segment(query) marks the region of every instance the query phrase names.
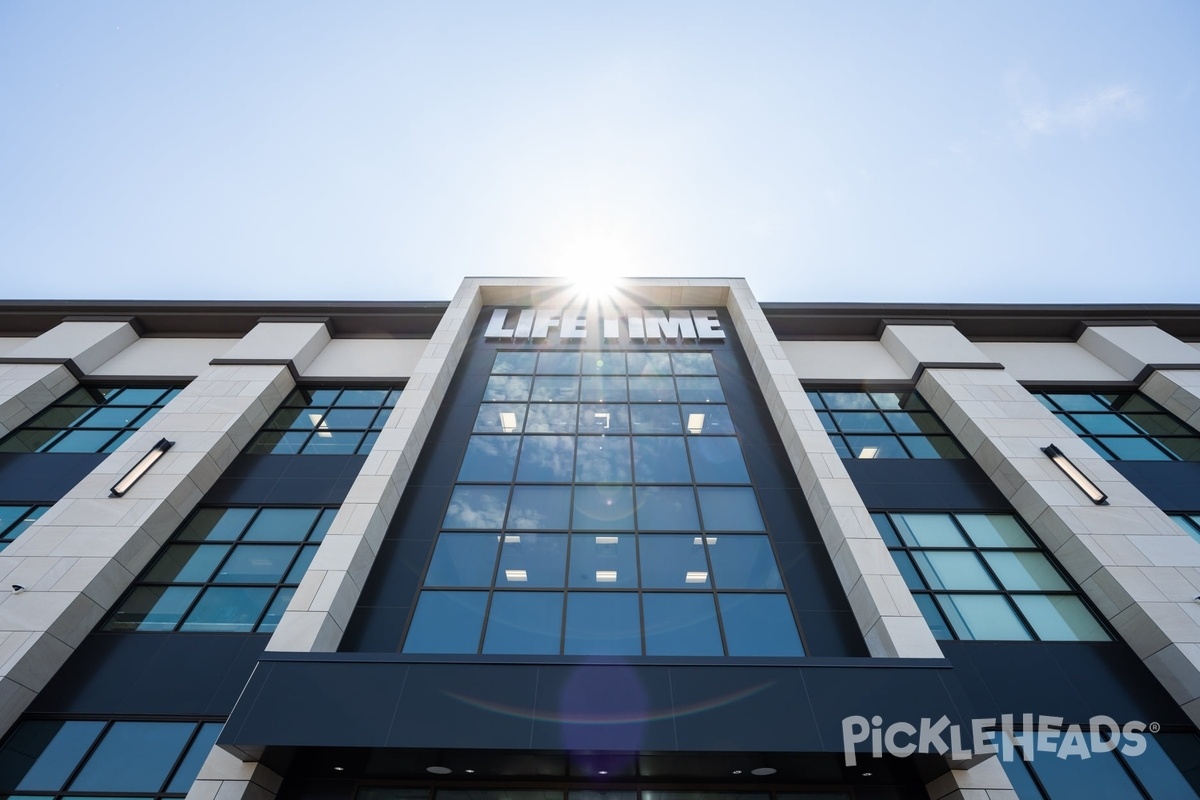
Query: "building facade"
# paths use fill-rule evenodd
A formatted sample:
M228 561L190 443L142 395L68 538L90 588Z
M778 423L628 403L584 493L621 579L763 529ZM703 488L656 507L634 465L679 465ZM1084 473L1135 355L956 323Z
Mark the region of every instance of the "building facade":
M13 302L0 305L0 774L8 798L184 798L200 800L759 800L926 798L1200 798L1200 306L997 306L759 303L742 279L633 279L601 297L551 279L467 279L450 302L277 303Z

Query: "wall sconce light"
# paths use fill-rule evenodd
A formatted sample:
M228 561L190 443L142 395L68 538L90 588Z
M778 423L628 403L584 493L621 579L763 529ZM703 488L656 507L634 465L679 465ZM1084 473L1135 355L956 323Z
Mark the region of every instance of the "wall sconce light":
M1107 495L1066 457L1059 448L1052 444L1041 449L1096 505L1107 504Z
M138 481L163 454L172 447L174 443L164 438L158 441L147 454L142 457L111 489L110 497L121 497Z

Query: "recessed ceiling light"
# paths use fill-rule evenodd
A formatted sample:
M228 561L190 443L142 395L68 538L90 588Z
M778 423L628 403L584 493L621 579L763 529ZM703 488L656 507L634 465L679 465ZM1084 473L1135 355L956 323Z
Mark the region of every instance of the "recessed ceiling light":
M873 773L868 771L869 772L863 772L860 774L864 777L869 777L873 775Z
M345 768L341 766L334 766L333 769L334 771L343 772Z
M440 775L450 774L452 771L451 769L443 766L431 766L427 768L427 772Z
M603 775L607 775L609 771L605 770L600 770L599 769L598 774Z
M743 771L739 769L740 770L734 770L732 774L737 775L743 774L742 773Z
M465 769L464 772L470 774L476 773L475 772L475 770L473 769Z
M768 767L759 767L751 770L751 774L758 776L767 776L775 774L778 771L774 768Z

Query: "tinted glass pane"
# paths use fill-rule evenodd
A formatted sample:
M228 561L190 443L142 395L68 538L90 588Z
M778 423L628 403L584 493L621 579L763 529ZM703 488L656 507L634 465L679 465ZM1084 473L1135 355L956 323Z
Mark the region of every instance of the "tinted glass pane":
M247 530L243 538L248 541L287 541L298 542L304 540L321 510L308 508L266 508L261 511Z
M631 402L655 403L664 402L673 404L676 400L674 381L669 377L629 377L628 382L629 397Z
M571 492L570 487L542 486L518 486L514 487L512 501L508 516L507 528L511 529L528 530L538 529L545 530L566 530L568 522Z
M1181 460L1190 461L1200 460L1200 438L1194 437L1166 437L1155 440L1161 445Z
M539 376L534 379L531 400L538 402L576 402L579 398L578 378L562 376Z
M76 429L68 432L44 449L48 452L69 452L92 453L99 452L116 436L115 431Z
M783 585L769 539L765 536L722 536L711 538L708 547L718 589L782 589Z
M206 589L179 629L186 631L225 632L251 632L274 592L273 588L226 586Z
M668 353L635 352L625 354L629 375L670 375L672 371L670 358Z
M740 594L720 593L719 597L720 611L728 647L728 654L732 656L803 656L803 650L787 598L782 594Z
M1146 749L1141 755L1126 758L1126 763L1153 798L1170 797L1191 800L1200 797L1195 784L1200 782L1200 777L1196 773L1196 768L1200 763L1200 746L1194 734L1160 734L1146 736ZM1181 769L1188 769L1192 783L1182 774Z
M322 421L325 428L336 430L343 429L365 429L371 426L377 414L376 409L347 408L339 409L335 408L327 413Z
M383 404L389 395L389 389L345 389L339 396L335 404L340 407L349 406L358 406L377 407Z
M162 398L166 391L162 388L137 388L132 387L123 389L107 398L108 403L123 405L149 405L154 404Z
M496 580L497 587L521 588L564 587L566 562L567 538L566 534L537 534L523 533L504 535L502 543L500 565Z
M527 436L523 438L516 476L519 482L570 482L574 471L575 445L575 436Z
M715 378L691 377L681 377L676 379L677 392L680 402L689 403L722 403L726 400L719 381L719 379Z
M519 433L524 429L526 414L526 406L519 404L510 404L499 403L481 405L472 430L476 432L501 433Z
M55 791L60 789L105 726L102 722L71 721L67 722L45 721L27 721L22 723L0 754L0 791L25 790Z
M735 433L730 415L726 405L692 405L681 405L682 415L685 423L686 433L693 435L706 434L731 435Z
M580 393L580 401L592 403L604 403L625 402L628 398L625 378L618 376L595 376L593 377L584 377L581 382Z
M965 547L968 543L947 514L893 514L892 518L905 542L910 546L933 547Z
M403 648L405 653L474 653L478 650L487 592L422 591Z
M464 534L442 533L438 539L424 582L428 586L475 587L488 587L492 583L500 537L494 534Z
M111 727L72 784L70 790L78 792L159 792L194 730L194 723L170 722L116 722Z
M506 510L509 490L508 486L457 486L454 491L446 515L443 527L450 528L481 529L498 529L502 526Z
M696 483L750 483L749 477L738 439L731 437L689 437L688 448L691 454Z
M688 483L692 481L684 440L680 437L670 437L660 436L648 437L633 437L634 470L638 483Z
M167 547L154 565L146 574L144 580L148 582L203 582L208 580L229 549L229 545L187 545L178 544Z
M624 405L608 404L596 404L594 405L581 405L579 410L578 425L578 432L582 434L589 433L607 434L612 433L627 433L629 429L629 414L628 407Z
M576 530L631 530L633 525L633 507L631 486L576 486L575 491L572 524Z
M515 373L526 374L533 373L538 354L530 352L497 352L491 372L495 374L511 374Z
M1187 428L1166 414L1158 413L1137 413L1128 415L1130 420L1149 435L1161 435L1190 434Z
M143 408L109 407L98 409L79 424L84 427L93 428L118 428L131 426L147 411Z
M963 639L1002 640L1028 640L1030 636L1013 611L1007 600L1002 595L938 595L941 603L959 637Z
M634 534L607 534L577 534L572 536L570 562L570 586L577 587L614 588L637 587L638 576Z
M506 482L512 479L519 441L516 437L494 436L472 436L469 441L462 465L458 477L458 481L471 482Z
M1069 590L1069 587L1041 552L1009 552L996 551L986 553L984 557L1005 588L1009 590Z
M582 374L620 375L625 373L625 354L620 352L584 352L582 356Z
M222 723L202 723L199 731L188 750L187 754L172 778L166 791L186 793L197 775L201 766L215 743L217 737L223 727Z
M1045 757L1052 754L1059 746L1061 738L1055 738L1045 744L1049 752L1038 753L1029 764L1038 777L1049 796L1055 800L1093 800L1098 797L1107 800L1142 800L1143 796L1111 752L1092 753L1089 759Z
M10 436L0 444L0 452L36 452L44 445L58 435L59 431L31 430L21 430Z
M1152 440L1141 438L1130 438L1098 437L1098 441L1115 455L1119 460L1171 460L1170 456L1164 451L1155 445Z
M643 596L645 623L646 655L721 656L723 652L713 598L710 593L695 594L651 593Z
M881 536L889 546L901 546L901 542L886 514L880 513L872 513L871 516Z
M1048 397L1060 408L1067 411L1109 411L1109 406L1098 398L1088 394L1073 394L1053 393Z
M890 432L890 429L886 423L882 414L875 412L838 411L833 413L834 420L842 431L849 433L858 432Z
M635 593L620 592L568 592L564 649L565 654L641 655L641 641L638 597Z
M703 545L703 537L688 535L679 536L669 535L639 536L642 586L648 588L706 589L711 586L708 564Z
M507 401L528 401L532 383L532 378L521 376L511 376L495 375L490 377L485 388L484 401L490 402Z
M309 433L301 431L283 433L265 432L258 435L252 445L248 448L248 452L259 454L296 454L300 452L308 438Z
M875 407L869 396L865 393L857 392L835 392L823 391L821 395L827 408L834 409L856 409L873 410Z
M1127 435L1137 435L1139 431L1116 414L1106 413L1108 414L1076 414L1072 416L1077 425L1087 433L1100 434Z
M764 525L753 489L747 488L703 487L697 489L705 530L757 531L764 530Z
M537 372L541 374L566 375L577 375L580 370L580 354L576 352L543 352L538 355Z
M575 481L600 483L604 482L627 483L632 480L629 436L582 436L578 438L575 474Z
M234 547L229 557L214 578L217 583L279 583L296 554L296 547L291 545L259 545L241 544Z
M304 448L303 452L313 454L335 454L346 455L355 453L363 438L363 432L350 432L328 431L321 429L311 436Z
M1034 547L1034 543L1016 519L1009 515L995 514L957 514L958 521L966 530L969 536L976 546L983 548L996 547Z
M196 587L173 587L139 587L134 589L105 627L110 630L172 631L200 589Z
M877 435L871 436L855 435L846 437L847 444L856 458L901 459L909 457L909 453L904 449L897 437L889 435Z
M554 404L543 403L529 405L526 421L526 433L571 433L575 432L576 416L576 407L572 404Z
M1067 595L1016 595L1013 599L1034 629L1038 637L1044 640L1073 641L1106 641L1109 637L1078 597Z
M511 592L498 592L494 595L488 616L487 627L483 648L483 653L514 654L558 654L561 636L564 594L557 592Z
M631 428L634 433L663 433L680 434L682 430L678 407L674 405L653 405L639 404L630 406Z
M914 598L933 634L937 640L952 640L954 636L931 595L925 594L915 594Z
M918 551L911 554L932 589L966 589L979 590L996 588L994 581L989 576L979 558L974 552L966 551L951 552L939 551Z
M712 355L708 353L670 353L675 375L716 375L716 368Z
M699 530L699 518L697 514L695 494L691 487L663 487L640 486L636 489L638 529L642 531L691 530Z
M295 588L290 587L279 589L276 593L261 621L257 629L260 632L270 632L274 631L295 592Z

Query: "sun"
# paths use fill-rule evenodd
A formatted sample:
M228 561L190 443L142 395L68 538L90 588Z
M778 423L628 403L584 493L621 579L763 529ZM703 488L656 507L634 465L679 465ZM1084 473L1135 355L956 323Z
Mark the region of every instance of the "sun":
M624 238L610 231L591 228L573 232L564 237L555 259L555 272L572 282L582 298L590 302L601 302L611 298L620 283L620 276L630 272L633 259L631 250Z

